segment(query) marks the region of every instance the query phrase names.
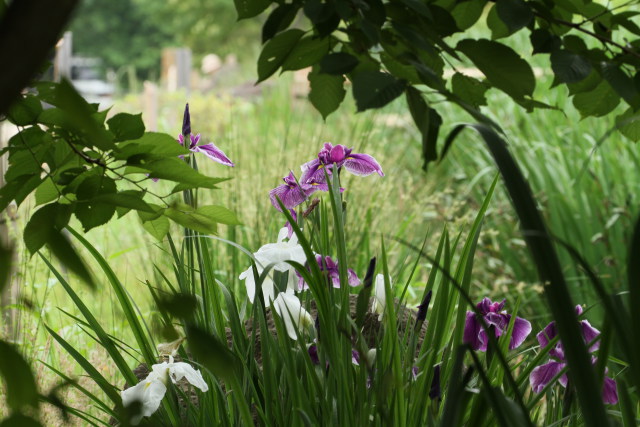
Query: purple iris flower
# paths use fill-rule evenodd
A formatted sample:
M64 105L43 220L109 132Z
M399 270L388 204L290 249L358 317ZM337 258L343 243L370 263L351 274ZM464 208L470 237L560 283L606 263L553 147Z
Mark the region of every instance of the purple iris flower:
M379 164L372 156L365 154L352 153L352 149L340 144L334 146L330 143L325 143L318 155L316 159L310 161L302 165L302 173L301 182L308 183L325 183L325 178L323 169L326 168L330 176L335 163L338 169L343 167L349 172L359 176L367 176L373 173L377 173L381 176L385 176Z
M550 360L546 363L535 368L530 375L530 383L532 388L535 393L539 393L558 374L566 367L566 361L562 342L558 341L555 347L549 351ZM605 376L602 392L603 401L607 404L616 404L618 401L617 389L615 380ZM545 347L557 336L557 332L555 322L551 322L540 332L536 336L541 348ZM580 320L580 327L584 341L588 344L593 342L596 337L601 333L591 325L587 320ZM560 384L566 388L568 383L568 378L565 373L559 379ZM599 349L599 342L595 342L589 347L589 352L593 352ZM579 304L576 308L576 312L578 316L582 314L582 308ZM592 363L595 363L597 359L592 356Z
M481 302L476 305L485 322L489 328L495 330L495 336L499 337L507 332L507 329L512 316L503 310L506 300L499 302L492 302L489 298L485 297ZM474 350L487 351L488 337L487 333L480 322L476 317L475 312L467 311L465 324L463 341L470 344ZM532 330L530 322L519 317L516 317L509 345L510 350L514 349L521 345Z
M197 145L200 140L200 134L194 135L190 135L190 143L188 149L193 152L199 152L203 154L212 160L219 163L227 166L234 167L234 163L225 155L225 153L212 143L201 145ZM184 145L185 139L184 135L178 135L178 142L182 145Z
M321 255L316 255L316 259L321 271L326 271L328 276L331 280L333 287L338 289L340 286L340 282L338 264L329 256L324 257L324 261ZM361 282L354 271L350 267L347 271L348 284L353 287L358 286ZM297 272L299 279L298 286L300 290L308 289L308 286L302 277Z
M271 202L276 209L281 210L280 206L277 201L278 197L287 209L291 209L306 201L309 196L320 188L317 186L310 184L299 184L294 175L291 171L287 176L283 178L284 184L272 189L269 193L269 195Z

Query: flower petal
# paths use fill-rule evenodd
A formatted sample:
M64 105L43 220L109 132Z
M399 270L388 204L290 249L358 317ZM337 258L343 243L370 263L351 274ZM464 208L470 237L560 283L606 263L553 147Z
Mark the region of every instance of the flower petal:
M291 339L298 339L296 329L301 332L311 325L313 325L313 319L309 313L303 308L298 298L292 294L283 292L280 292L273 303L276 312L283 320L287 333Z
M604 380L602 394L604 404L618 404L618 396L616 384L616 381L609 377L605 377Z
M269 195L272 205L281 212L280 206L276 199L279 198L287 209L291 209L302 203L307 199L307 195L303 189L299 186L290 187L289 185L284 184L272 189L269 193Z
M163 398L167 390L166 386L160 379L153 377L150 380L150 374L146 379L134 386L122 391L121 396L124 407L128 407L134 402L140 402L141 406L139 414L132 417L130 424L137 425L143 417L148 417L157 411Z
M371 156L367 154L360 154L354 153L349 155L343 163L343 167L352 174L360 176L367 176L373 173L377 173L381 176L385 176L378 162Z
M530 383L532 388L535 393L539 393L565 366L565 363L553 361L550 361L533 369L530 375ZM561 378L561 384L566 387L566 380L563 385L563 382Z
M379 273L376 277L375 282L373 289L373 301L371 306L371 310L374 314L378 314L378 319L381 320L383 316L386 304L386 295L384 279L384 275Z
M226 156L224 152L217 147L212 143L207 144L194 147L192 151L198 152L202 153L212 160L227 166L234 167L234 163Z
M169 370L171 379L175 384L183 378L185 378L192 385L198 388L203 392L208 391L208 386L203 377L200 371L195 369L187 363L181 362L178 362L171 364Z
M470 344L472 349L477 350L481 350L486 351L486 343L482 349L483 343L479 340L479 335L481 331L481 326L476 317L475 313L467 310L466 316L464 332L463 337L463 342Z
M520 346L532 331L532 327L530 322L520 317L516 317L513 328L509 346L509 349L512 350Z
M583 337L586 345L594 341L594 339L600 335L600 331L590 325L590 324L587 320L583 320L579 322L581 327ZM589 347L589 352L593 352L599 349L600 342L599 340Z
M360 285L361 282L354 270L349 268L347 271L348 285L354 287Z
M557 334L556 325L555 327L555 322L550 322L543 330L536 335L537 340L538 340L540 347L546 347L550 341L554 339Z

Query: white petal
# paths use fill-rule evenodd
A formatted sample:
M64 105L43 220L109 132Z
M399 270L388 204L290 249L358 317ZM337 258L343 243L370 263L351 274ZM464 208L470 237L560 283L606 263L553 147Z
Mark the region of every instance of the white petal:
M385 310L386 302L386 293L383 273L376 276L373 292L373 297L374 297L371 308L372 313L379 315L379 320L381 320Z
M131 419L131 423L135 425L139 423L142 418L150 416L157 411L166 392L166 385L159 379L150 374L147 378L133 387L122 391L121 394L124 408L137 401L141 403L141 413Z
M189 383L198 388L205 393L208 389L208 386L204 380L202 375L200 371L195 369L190 365L186 363L182 362L178 362L173 364L170 368L170 376L173 382L176 383L182 379L183 377L186 378Z
M279 230L277 241L278 243L282 242L287 238L288 234L288 229L285 227L284 227Z
M251 303L253 303L255 296L255 280L253 272L253 266L249 266L249 268L240 274L239 279L245 281L245 285L248 297Z
M274 302L274 307L279 316L280 315L284 322L287 333L292 339L297 339L296 328L300 331L302 331L313 324L313 319L309 313L302 307L299 299L291 293L286 293L280 292Z

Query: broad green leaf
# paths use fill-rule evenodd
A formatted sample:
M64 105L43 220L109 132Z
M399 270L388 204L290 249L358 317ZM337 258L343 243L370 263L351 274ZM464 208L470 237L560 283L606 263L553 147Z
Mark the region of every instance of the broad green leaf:
M148 212L139 210L138 212L137 212L142 222L150 221L158 218L162 216L164 212L164 208L158 205L152 203L148 203L148 205L152 208L153 212Z
M143 200L145 193L140 191L131 190L127 190L116 193L109 193L97 195L90 200L91 203L104 203L113 205L113 206L126 208L153 213L156 211Z
M611 112L620 103L620 98L606 81L601 81L599 85L594 89L588 92L583 92L576 94L573 98L573 104L580 112L582 117L593 116L598 117L603 116Z
M36 96L30 95L26 95L12 105L7 113L7 118L14 124L18 126L25 126L34 123L39 115L43 111L40 101Z
M34 408L38 407L38 391L35 382L34 376L28 364L15 347L4 341L0 340L0 372L4 384L6 388L6 402L12 410L18 411L25 406L30 406Z
M312 71L308 74L308 78L311 89L308 96L311 103L321 114L324 120L338 108L344 99L346 92L343 86L345 78L341 75L332 75L319 72L317 67L314 67Z
M0 423L0 427L42 427L41 423L27 415L20 413L15 413L10 416L4 419Z
M331 47L331 38L320 38L312 35L301 38L296 44L282 64L282 71L293 70L299 70L317 64L329 51Z
M631 107L636 108L640 107L640 96L632 79L617 65L610 63L605 63L600 66L604 78L620 97L622 97Z
M80 143L88 147L94 146L102 150L109 150L114 148L112 136L93 116L95 112L94 108L85 101L78 93L68 80L64 80L59 84L48 82L43 82L36 85L42 99L46 102L57 107L59 115L63 125L83 137ZM45 110L39 117L46 116L50 110Z
M488 86L484 83L476 79L456 72L452 78L452 89L453 93L469 104L475 107L486 105L487 102L485 96Z
M262 42L263 44L272 38L279 32L285 30L293 21L299 9L299 6L295 4L282 3L274 9L266 20L262 28Z
M194 317L199 306L197 299L194 295L183 293L179 293L166 297L162 297L157 300L158 308L160 312L167 313L176 318L184 320L190 320Z
M52 239L56 233L55 228L55 221L58 214L58 203L53 203L42 207L32 214L23 231L23 239L27 248L32 255L36 253L43 246Z
M380 58L384 66L388 71L388 72L397 77L408 81L413 84L423 84L417 71L415 66L404 64L394 58L390 55L385 52L380 53Z
M616 124L621 133L625 136L631 140L635 142L640 141L640 112L636 111L630 108L620 115L616 117Z
M407 101L411 115L422 136L422 141L423 169L426 169L429 162L437 160L437 140L442 120L436 111L429 107L419 91L413 87L408 87L406 93Z
M116 211L116 206L111 204L95 202L92 200L77 203L74 213L76 217L81 223L85 232L89 231L91 229L107 223L112 218Z
M502 90L513 98L521 98L532 95L535 88L535 77L530 65L509 47L497 42L483 39L479 40L466 39L459 42L457 48L472 60L475 65L480 69L494 87Z
M144 135L145 127L142 118L142 114L135 115L126 113L120 113L107 120L107 122L110 131L115 135L115 141L120 141L131 140L140 138Z
M304 34L303 30L295 29L290 29L275 36L265 44L258 59L258 83L266 79L276 72L278 68L282 65L291 51Z
M205 216L215 222L223 224L232 225L240 225L241 223L234 212L225 207L221 206L213 205L203 206L198 208L196 212Z
M158 218L144 222L143 224L143 228L154 237L161 242L169 232L170 228L170 222L168 218L164 216L159 216Z
M561 39L556 35L552 33L545 29L537 28L531 32L530 38L531 44L533 48L533 54L542 53L550 53L560 48L562 44Z
M205 234L217 234L217 226L215 222L205 215L197 212L192 207L182 203L178 203L168 208L164 211L164 215L165 215L180 225Z
M486 22L492 34L491 39L495 40L506 37L512 34L508 27L504 22L499 16L498 14L496 5L494 4L487 15Z
M404 81L399 80L390 74L377 71L366 71L357 74L353 78L353 95L355 99L358 111L362 111L373 108L379 108L385 106L403 93L406 85Z
M498 0L495 7L497 13L500 18L507 26L510 32L512 33L528 25L533 19L533 12L528 4L522 0Z
M569 94L572 95L583 92L587 92L595 89L603 80L601 75L593 68L588 76L580 82L566 85L569 90Z
M349 73L360 63L356 57L345 52L335 52L324 56L320 62L320 72L323 73L335 75L341 75Z
M46 179L36 188L35 194L36 206L48 203L57 199L59 195L61 190L55 184L52 179Z
M86 200L91 199L99 195L114 193L118 190L115 181L105 175L101 175L93 174L84 179L80 184L76 192L79 200Z
M212 188L224 179L208 177L201 174L189 166L179 158L160 158L162 159L148 161L138 164L132 165L139 169L149 172L151 178L155 178L164 179L181 183L188 184L203 188Z
M475 24L481 16L487 2L486 0L471 0L463 2L459 2L454 8L451 13L456 23L459 30L463 31L469 28Z
M235 354L230 351L224 343L214 336L194 326L187 327L187 335L189 348L193 354L198 360L201 363L216 376L224 380L229 380L242 374L242 364Z
M240 20L253 17L258 15L262 12L268 7L271 2L267 0L234 0L236 11L238 15L238 20Z
M124 160L137 155L149 155L166 157L190 154L189 150L178 143L176 139L166 134L153 132L146 132L142 137L136 140L117 145L117 149L113 151L113 157L118 160Z
M592 69L591 65L587 59L580 55L566 50L554 50L550 56L551 66L556 78L556 82L565 83L576 83L581 81L589 75Z

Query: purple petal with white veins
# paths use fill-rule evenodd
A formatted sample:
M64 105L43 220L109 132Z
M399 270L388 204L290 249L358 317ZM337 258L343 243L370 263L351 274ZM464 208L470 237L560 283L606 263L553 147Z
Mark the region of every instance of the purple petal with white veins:
M201 134L196 134L198 135L190 135L190 139L191 141L190 146L189 148L193 151L198 151L195 149L201 138Z
M564 368L566 364L564 363L554 361L550 361L533 369L529 377L531 386L534 392L538 393ZM566 378L563 384L562 377L560 381L563 386L566 386ZM566 375L562 376L566 377Z
M291 209L305 201L307 197L303 190L299 187L292 188L285 184L272 189L269 193L269 195L271 202L276 209L281 210L276 198L279 198L287 209Z
M352 364L357 365L361 364L360 363L360 356L357 350L352 350Z
M494 331L496 337L500 337L506 330L511 316L505 314L491 312L484 316L485 321L489 327L493 326Z
M463 338L463 342L470 344L472 349L476 350L480 349L483 345L479 338L479 335L481 330L481 326L477 319L475 313L467 310L466 317ZM486 351L486 345L484 349Z
M520 346L531 332L532 331L532 327L530 322L520 317L516 317L514 324L510 342L509 349L512 350Z
M485 297L481 302L477 304L477 308L483 316L491 312L491 307L494 303L487 297Z
M360 176L366 176L376 172L381 176L385 176L378 162L371 156L367 154L350 154L344 162L343 167L352 174Z
M602 394L603 402L606 404L618 404L618 396L616 384L615 380L605 376L603 385Z
M294 232L293 228L289 221L288 220L285 224L285 228L286 227L288 231L287 236L287 238L291 238L293 236ZM290 214L291 214L294 221L297 221L297 214L295 210L293 209L289 209Z
M586 344L591 343L600 333L600 331L590 325L590 323L586 320L581 320L580 323L582 334ZM599 349L600 341L596 341L589 349L589 352L593 352Z
M178 137L178 141L180 145L184 145L184 135L180 134Z
M353 287L358 286L361 282L354 270L353 270L349 268L347 271L348 280L348 284Z
M556 328L555 326L555 322L551 322L540 332L536 336L539 343L540 347L546 347L550 341L554 339L557 334Z
M212 143L194 147L192 151L204 153L210 159L219 163L227 166L234 167L234 163L226 156L224 152L217 147Z
M340 279L339 274L337 270L329 270L328 273L329 278L331 279L332 285L335 288L340 288Z

